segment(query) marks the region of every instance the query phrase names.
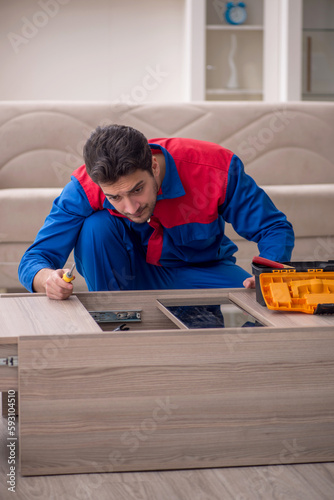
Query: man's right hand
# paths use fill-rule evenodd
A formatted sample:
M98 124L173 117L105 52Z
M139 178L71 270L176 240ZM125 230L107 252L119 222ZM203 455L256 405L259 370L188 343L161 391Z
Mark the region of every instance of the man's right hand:
M35 276L33 283L33 290L36 292L40 292L45 293L50 299L63 300L68 298L73 292L73 284L66 282L62 279L63 274L70 270L68 269L60 269L56 270L48 269L41 269Z

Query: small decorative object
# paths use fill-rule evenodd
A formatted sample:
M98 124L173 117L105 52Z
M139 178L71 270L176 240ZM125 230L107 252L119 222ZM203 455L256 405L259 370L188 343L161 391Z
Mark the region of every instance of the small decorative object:
M226 6L225 17L227 23L234 25L238 25L242 24L246 21L247 17L247 15L246 6L244 2L227 2Z
M231 46L228 58L228 61L230 69L230 75L229 79L227 83L227 88L230 89L235 89L239 87L238 80L236 65L234 61L234 58L237 47L237 38L235 33L231 33Z

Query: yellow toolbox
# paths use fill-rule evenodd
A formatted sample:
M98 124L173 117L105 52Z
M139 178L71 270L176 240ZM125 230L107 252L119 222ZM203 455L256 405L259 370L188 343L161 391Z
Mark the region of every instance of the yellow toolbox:
M282 311L292 311L301 312L309 314L334 314L334 261L323 262L301 263L303 262L288 263L292 268L278 269L252 264L253 270L256 280L256 297L258 302L270 309Z

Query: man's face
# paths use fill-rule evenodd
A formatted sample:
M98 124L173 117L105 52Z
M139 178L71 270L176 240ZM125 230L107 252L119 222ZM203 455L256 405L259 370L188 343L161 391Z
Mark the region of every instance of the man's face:
M157 195L159 188L159 177L155 168L153 171L153 177L149 172L142 170L137 170L133 173L129 175L121 177L117 182L109 184L99 184L105 195L118 212L125 216L134 222L139 223L144 223L149 219L153 212L157 199Z

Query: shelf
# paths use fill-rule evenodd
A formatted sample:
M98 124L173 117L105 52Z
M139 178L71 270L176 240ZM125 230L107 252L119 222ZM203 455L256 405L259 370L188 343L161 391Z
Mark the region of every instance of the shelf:
M323 29L315 28L303 28L303 32L334 32L334 28L327 28Z
M222 89L216 88L218 89L207 89L206 92L207 95L262 95L263 91L259 89L228 89L220 88Z
M262 25L214 25L207 25L206 28L208 30L212 30L233 31L263 31L263 28L264 29Z
M305 98L311 98L316 97L321 98L328 98L333 99L334 97L334 92L303 92L302 97Z

